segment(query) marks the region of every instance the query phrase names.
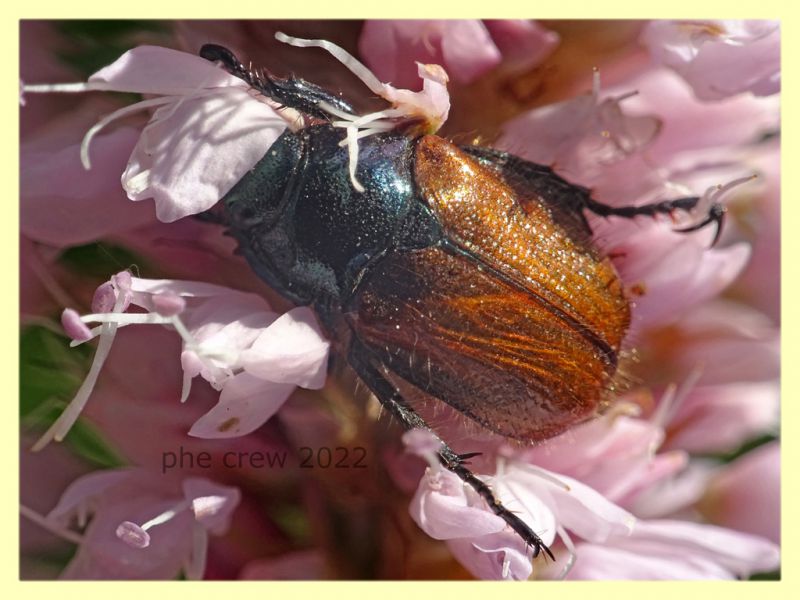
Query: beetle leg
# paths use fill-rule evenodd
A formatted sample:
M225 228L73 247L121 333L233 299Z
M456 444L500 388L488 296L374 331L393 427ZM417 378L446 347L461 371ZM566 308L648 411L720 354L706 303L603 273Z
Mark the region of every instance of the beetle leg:
M697 196L686 197L663 201L637 206L612 207L596 201L587 194L585 201L585 208L600 216L617 216L627 218L633 218L637 216L648 216L652 217L661 214L671 215L676 210L689 212L695 208L702 198ZM713 223L717 227L711 246L715 245L721 235L726 209L722 204L715 202L709 207L707 216L698 223L674 231L681 233L690 233L701 229Z
M474 489L484 500L492 511L506 522L532 549L534 558L542 551L553 560L555 559L551 551L536 533L521 519L502 505L488 485L474 474L464 463L464 458L451 449L446 443L443 442L438 454L439 462L447 469L455 474L463 481ZM350 351L350 363L366 385L378 399L407 430L419 428L431 431L430 427L425 421L405 400L399 390L366 358L367 351L355 344ZM474 452L465 456L475 456Z
M206 44L201 47L199 55L207 60L220 64L226 72L243 80L254 89L283 107L289 107L323 120L330 120L330 111L323 109L320 105L331 107L341 113L353 115L354 109L346 101L318 86L295 77L281 78L273 76L263 70L257 70L244 65L231 50L216 44Z
M615 216L631 219L638 216L653 217L660 214L672 215L675 211L691 212L704 197L695 196L673 199L637 206L612 207L594 200L589 189L582 186L571 184L554 172L550 167L534 163L493 148L466 145L460 148L477 159L480 163L493 169L524 198L530 194L538 194L554 212L553 219L562 221L570 217L579 221L587 232L591 231L581 211L588 210L602 217ZM699 230L713 223L717 227L712 247L720 237L726 208L712 196L707 215L700 222L674 231L688 233ZM751 178L742 178L720 188L715 195L719 196L722 191Z

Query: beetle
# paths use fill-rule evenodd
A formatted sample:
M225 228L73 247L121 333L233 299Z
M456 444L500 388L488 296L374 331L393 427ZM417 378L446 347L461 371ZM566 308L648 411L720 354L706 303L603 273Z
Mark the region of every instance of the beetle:
M342 131L330 123L331 106L337 113L357 116L351 105L337 95L296 77L280 78L246 68L229 49L208 43L199 55L220 65L272 101L300 112L308 124L299 130L285 130L254 168L223 197L223 221L256 274L291 302L313 307L327 333L366 386L404 427L431 429L416 407L419 398L442 401L492 432L528 444L550 438L593 416L615 387L620 353L630 322L630 301L611 262L593 245L586 213L630 218L693 210L701 198L692 196L638 206L612 207L593 200L588 189L571 184L549 168L488 147L454 144L437 136L402 127L365 137L358 146L357 186L350 170L350 156L342 144ZM552 552L526 523L500 503L489 486L468 469L467 458L443 443L439 451L439 462L473 488L530 547L533 555ZM721 232L724 208L715 202L701 221L678 231L695 231L713 223Z

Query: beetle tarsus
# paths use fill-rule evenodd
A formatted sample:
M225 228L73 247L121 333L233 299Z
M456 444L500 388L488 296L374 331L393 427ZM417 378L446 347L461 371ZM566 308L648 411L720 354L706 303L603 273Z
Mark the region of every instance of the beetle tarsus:
M637 206L612 207L596 201L587 194L585 202L585 208L602 217L615 216L626 218L633 218L637 216L648 216L653 217L659 214L672 215L676 210L689 212L695 208L702 198L694 196L668 200ZM717 242L721 234L726 210L722 204L716 202L710 206L706 218L695 224L674 231L681 233L690 233L700 230L713 223L716 227L716 232L711 244L712 248Z
M716 203L711 206L707 218L697 224L680 229L674 230L680 233L688 233L699 230L713 223L716 228L715 235L709 247L715 246L721 235L727 210L722 204Z

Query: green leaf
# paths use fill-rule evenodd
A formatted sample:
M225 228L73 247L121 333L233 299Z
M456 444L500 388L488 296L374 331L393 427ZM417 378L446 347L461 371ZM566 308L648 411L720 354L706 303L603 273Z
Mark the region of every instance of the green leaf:
M46 402L51 402L55 399L66 402L75 394L89 366L92 349L87 346L69 348L69 338L60 335L42 326L26 326L22 331L20 339L20 412L22 417L32 414Z
M770 572L754 574L748 580L755 581L781 581L781 570L780 569Z
M20 411L23 427L27 430L44 432L58 417L77 391L89 367L93 349L87 345L70 348L68 338L40 325L33 325L22 329L20 344ZM109 468L124 465L125 461L94 427L79 419L70 431L64 442L75 454L95 466Z
M124 52L140 44L145 40L151 43L157 43L159 34L164 34L164 41L163 45L167 45L170 27L166 22L147 20L70 20L56 22L54 26L65 40L64 49L57 58L81 75L87 77L101 68L110 64L120 57Z
M269 509L270 516L277 525L292 539L297 543L303 543L309 541L311 536L311 527L306 513L299 507L293 504L281 504L272 506Z
M145 259L123 247L101 242L96 242L88 244L69 248L63 251L59 257L59 263L68 268L81 274L103 279L107 279L110 275L126 269L132 269L135 275L140 269L149 272L154 270Z
M779 436L772 434L765 434L746 441L738 448L730 452L725 453L707 454L702 454L696 455L703 458L707 458L716 460L722 463L728 463L732 462L751 451L761 446L771 442L777 440Z

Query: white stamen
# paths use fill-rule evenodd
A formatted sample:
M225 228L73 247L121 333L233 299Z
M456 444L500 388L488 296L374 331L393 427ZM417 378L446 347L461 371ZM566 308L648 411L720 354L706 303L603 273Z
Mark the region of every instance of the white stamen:
M318 104L320 108L343 119L339 121L334 121L330 124L336 127L343 127L346 131L346 137L339 145L348 147L349 167L349 173L352 185L360 194L366 190L357 179L356 174L358 159L358 140L378 132L391 130L396 125L392 122L381 119L386 118L402 117L405 113L397 109L388 109L361 116L352 115L338 109L323 101ZM358 130L366 124L371 124L371 128L361 131Z
M113 322L119 327L124 327L134 324L156 324L167 325L174 324L174 319L171 317L164 317L155 313L96 313L81 317L82 322L97 322L106 323ZM74 340L70 341L70 347L76 347L88 342L101 334L103 330L102 325L90 329L91 338L84 340Z
M79 93L97 90L96 84L91 84L84 82L78 82L76 83L46 84L27 84L23 85L23 91L27 93Z
M399 111L388 110L363 116L351 115L323 101L318 106L323 110L344 120L333 122L334 126L346 128L346 138L342 141L348 146L349 168L349 174L351 182L355 190L362 194L365 190L356 177L356 171L359 151L358 144L359 139L370 134L360 135L358 130L362 125L376 120L389 114L393 114ZM327 51L337 59L363 82L374 93L382 97L386 96L386 87L368 68L342 48L326 40L311 40L288 36L280 32L276 32L275 37L280 41L298 47L318 47ZM373 126L371 134L377 132ZM401 110L397 116L403 116Z
M61 526L57 523L49 519L30 508L24 505L20 505L20 514L31 521L57 536L78 545L83 544L83 537L80 535Z
M287 35L281 32L275 32L275 38L280 41L296 47L316 47L324 49L337 59L355 75L372 91L376 94L382 96L385 89L384 84L363 64L345 50L332 42L325 40L314 40L298 38Z
M125 324L172 324L174 317L165 317L153 312L154 313L95 313L82 316L80 320L86 323L91 322Z
M88 130L84 137L81 145L80 154L82 164L86 170L90 169L91 165L88 153L90 144L95 135L107 125L113 121L146 108L167 104L175 100L175 96L164 96L156 98L145 100L120 109L104 117Z
M528 463L517 463L517 466L533 475L537 476L554 485L561 488L565 491L569 492L572 489L567 484L540 468ZM502 459L498 459L498 464L499 464Z
M327 112L337 117L350 121L355 120L357 116L347 112L343 111L328 103L324 101L320 101L317 106L326 112Z
M109 353L116 334L117 326L116 322L109 322L102 326L103 330L100 336L100 341L88 374L73 399L58 418L32 448L32 451L38 451L45 447L51 440L61 441L71 428L84 408L96 383L98 376ZM126 293L119 292L112 312L119 312L126 301Z
M601 86L600 69L597 67L593 67L592 80L592 95L596 100L600 97Z
M564 580L575 564L577 557L577 553L574 545L570 537L565 529L561 525L557 525L556 531L566 548L569 554L566 564L557 577L558 580Z
M353 186L356 191L360 193L364 193L365 189L356 178L356 172L358 157L358 146L357 129L354 125L346 128L347 136L346 138L348 147L349 163L349 175Z
M742 177L734 180L724 185L718 185L715 192L711 194L712 200L716 202L725 194L732 189L747 182L757 179L757 175L753 174L748 176Z
M195 524L192 531L192 550L190 559L184 566L185 575L188 580L202 580L207 562L208 538L208 534L204 527L199 524Z
M670 423L689 394L694 388L702 375L703 371L702 365L694 368L679 387L673 383L668 386L651 418L652 423L663 429Z
M191 508L191 502L184 500L171 508L159 514L140 525L130 521L124 521L120 523L115 532L117 537L122 541L132 547L142 549L148 547L150 543L150 536L147 532L152 528L172 520L175 516Z
M186 371L183 372L182 388L180 400L181 404L186 402L190 394L192 381L194 377L193 375Z
M165 511L149 520L140 526L141 528L146 531L151 528L169 521L177 514L188 508L188 504L184 502L171 509Z

